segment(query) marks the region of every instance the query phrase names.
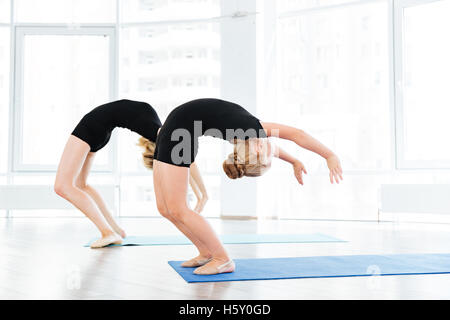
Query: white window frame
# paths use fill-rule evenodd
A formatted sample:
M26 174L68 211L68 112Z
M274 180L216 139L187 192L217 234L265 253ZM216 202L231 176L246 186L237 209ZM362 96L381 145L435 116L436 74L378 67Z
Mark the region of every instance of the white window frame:
M396 128L396 169L400 170L405 169L450 169L450 160L446 161L434 161L412 160L405 160L405 144L404 127L405 123L404 112L403 87L404 79L403 80L404 72L403 54L404 52L403 46L404 24L404 20L403 13L404 9L420 5L424 5L443 0L394 0L394 41L395 45L394 52L395 70L394 74L395 80L394 82L395 90Z
M101 26L83 25L78 25L74 26L58 24L52 25L36 25L25 24L21 25L16 25L14 31L15 37L14 90L13 106L12 110L14 119L13 150L13 155L12 172L52 172L56 171L56 166L50 165L24 164L22 160L23 132L23 117L24 113L23 106L23 94L24 48L23 44L25 35L87 35L106 36L110 38L109 47L109 64L110 75L109 82L109 99L113 100L116 94L116 59L116 28L114 24ZM101 166L96 164L93 169L94 172L105 172L112 173L116 165L117 141L115 134L113 134L111 141L112 146L108 155L108 164Z

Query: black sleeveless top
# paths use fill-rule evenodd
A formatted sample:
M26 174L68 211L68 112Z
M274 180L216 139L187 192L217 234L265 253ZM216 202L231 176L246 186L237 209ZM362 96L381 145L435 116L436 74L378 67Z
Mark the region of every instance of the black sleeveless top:
M267 137L258 119L238 104L218 99L198 99L183 104L176 108L170 113L161 129L157 139L157 144L154 158L159 161L178 166L188 167L193 163L198 152L198 137L205 135L223 139L232 142L236 139L246 140L250 138L263 138Z
M162 125L160 120L155 110L148 103L123 99L98 106L84 116L71 134L90 144L91 152L96 152L105 146L108 142L111 136L112 131L117 127L125 128L137 133L151 141L155 142L158 130Z

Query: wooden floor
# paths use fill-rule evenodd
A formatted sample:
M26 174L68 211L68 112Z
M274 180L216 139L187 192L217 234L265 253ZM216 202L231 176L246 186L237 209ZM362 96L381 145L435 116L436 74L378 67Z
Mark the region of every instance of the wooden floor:
M168 266L167 260L180 260L190 258L196 253L193 246L118 247L93 250L82 246L97 233L85 218L16 218L0 220L0 299L7 299L450 299L450 275L395 276L305 279L188 284ZM349 222L314 221L225 221L211 218L211 223L218 233L295 233L323 233L349 241L345 243L226 245L233 258L311 256L361 254L415 253L450 253L450 225ZM148 219L128 218L120 221L130 235L179 234L165 219Z

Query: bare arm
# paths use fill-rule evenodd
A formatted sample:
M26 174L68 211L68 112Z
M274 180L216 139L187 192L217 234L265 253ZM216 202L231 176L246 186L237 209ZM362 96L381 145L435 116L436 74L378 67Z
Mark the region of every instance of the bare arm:
M273 123L261 123L261 124L265 130L267 135L273 137L277 137L283 139L292 141L301 147L308 150L313 152L327 159L335 154L332 151L320 142L308 134L304 131L300 129L284 125Z
M191 188L193 191L198 201L199 200L201 199L201 194L197 185L193 177L192 178L192 174L190 174L189 177L189 181Z
M205 205L208 200L208 197L206 189L200 172L198 168L194 162L193 164L191 164L189 172L190 172L190 178L189 178L191 186L197 198L197 204L194 210L195 211L199 213L202 211Z
M333 179L337 183L339 183L339 179L343 180L342 173L342 168L338 157L327 147L304 131L300 129L284 125L273 123L260 122L266 132L267 136L274 137L292 141L301 147L322 156L327 161L327 165L330 171L330 182L333 183Z
M280 159L289 163L292 164L294 170L294 174L298 182L302 185L304 184L303 181L303 173L307 174L306 168L304 167L303 163L285 151L281 148L277 146L273 146L274 148L274 156L279 158Z

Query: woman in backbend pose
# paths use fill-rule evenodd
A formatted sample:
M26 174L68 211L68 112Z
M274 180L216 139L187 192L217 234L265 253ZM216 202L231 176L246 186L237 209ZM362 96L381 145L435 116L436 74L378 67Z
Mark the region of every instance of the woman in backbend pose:
M158 209L162 215L168 219L193 242L199 252L198 256L183 263L183 267L197 267L194 272L201 275L234 272L235 266L211 227L204 218L192 211L186 203L186 197L190 168L198 151L198 137L204 135L225 139L235 144L234 151L223 164L223 168L228 177L235 179L245 176L252 177L260 176L270 168L272 157L275 156L291 164L298 182L303 185L302 175L306 170L301 162L268 141L267 137L273 136L293 141L298 145L320 155L326 159L330 172L330 182L342 180L342 171L339 159L332 151L300 129L272 123L261 122L239 105L218 99L200 99L183 104L172 111L161 129L157 139L153 166L154 185Z
M96 190L86 183L96 152L104 147L108 142L114 128L119 127L126 128L141 135L139 143L145 150L143 154L144 162L148 168L152 168L156 137L161 126L161 122L155 110L147 103L128 100L121 100L108 103L95 108L83 117L70 136L63 152L57 171L54 188L56 193L70 202L81 211L94 223L101 233L101 238L91 244L91 248L98 248L113 244L120 244L127 235L116 223L103 200ZM206 200L201 194L206 195L201 178L198 174L193 174L192 178L196 193L200 199L195 210L201 211Z

